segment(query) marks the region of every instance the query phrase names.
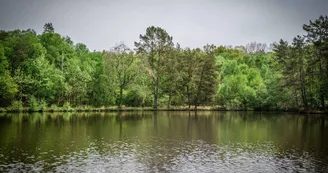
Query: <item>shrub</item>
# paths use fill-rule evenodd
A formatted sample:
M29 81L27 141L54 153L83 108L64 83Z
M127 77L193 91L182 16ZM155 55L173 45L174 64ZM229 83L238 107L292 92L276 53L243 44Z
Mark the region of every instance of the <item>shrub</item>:
M5 112L7 110L4 108L0 108L0 112Z
M40 110L45 111L47 109L47 105L46 101L42 99L39 104L39 106Z
M35 112L40 110L39 105L37 101L34 96L31 96L29 102L29 110Z
M11 105L8 110L12 111L21 112L23 111L23 106L22 101L13 101Z
M51 112L52 111L56 111L59 110L58 106L56 104L52 104L50 107Z
M63 109L66 110L70 110L71 108L71 106L69 102L65 102L63 106Z

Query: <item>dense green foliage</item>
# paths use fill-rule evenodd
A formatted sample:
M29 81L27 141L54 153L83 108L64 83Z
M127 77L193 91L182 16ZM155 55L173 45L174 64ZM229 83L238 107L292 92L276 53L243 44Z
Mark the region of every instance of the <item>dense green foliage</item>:
M38 34L32 30L0 31L0 107L4 107L8 110L22 110L22 107L28 107L32 112L47 108L65 107L69 109L73 107L94 106L126 106L141 107L148 106L159 107L182 106L208 106L232 109L276 109L280 110L293 109L316 110L326 108L328 97L328 18L322 16L302 28L308 33L303 36L296 36L291 44L280 39L279 43L274 43L270 49L264 44L253 42L245 46L230 47L206 45L201 49L181 48L179 44L174 44L173 39L164 29L152 26L147 29L145 35L140 35L140 41L135 43L135 51L121 43L108 51L96 52L90 52L86 45L80 43L74 44L69 37L64 37L57 33L51 23L45 24L43 34Z

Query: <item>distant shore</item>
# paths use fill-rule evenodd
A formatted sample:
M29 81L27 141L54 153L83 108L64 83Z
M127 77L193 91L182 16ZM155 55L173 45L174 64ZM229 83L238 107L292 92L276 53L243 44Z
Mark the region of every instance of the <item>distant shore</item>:
M289 109L282 110L276 109L244 109L230 108L230 109L222 107L217 107L201 106L196 109L193 107L190 108L186 107L172 107L168 108L162 107L156 109L152 107L122 107L120 108L112 106L110 107L90 107L87 106L83 107L77 107L65 108L61 107L51 108L46 108L38 110L32 110L27 107L25 107L19 110L15 109L10 109L0 108L0 112L8 112L12 113L19 112L69 112L106 112L127 111L246 111L267 112L291 112L303 114L328 114L328 111L314 110L313 110L305 111L307 110Z

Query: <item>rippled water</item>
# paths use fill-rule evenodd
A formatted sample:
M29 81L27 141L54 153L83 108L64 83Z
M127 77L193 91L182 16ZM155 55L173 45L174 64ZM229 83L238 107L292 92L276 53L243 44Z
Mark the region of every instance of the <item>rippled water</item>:
M97 114L89 113L43 114L10 114L0 115L0 172L91 172L328 172L328 119L324 116L313 115L309 116L285 114L246 112L193 112L122 112Z

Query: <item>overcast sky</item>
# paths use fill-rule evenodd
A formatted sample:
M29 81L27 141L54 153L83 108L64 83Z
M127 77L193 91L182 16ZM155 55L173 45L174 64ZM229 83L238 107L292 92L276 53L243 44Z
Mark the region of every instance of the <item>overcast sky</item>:
M139 41L139 34L144 34L147 27L152 25L162 27L173 37L174 41L180 43L182 47L201 47L206 44L225 45L245 45L252 41L271 43L277 41L281 38L289 41L298 34L302 34L302 25L306 24L322 15L328 15L328 0L0 0L0 29L4 30L23 29L33 28L37 33L42 33L44 23L52 22L56 32L64 36L69 36L75 43L81 42L87 45L90 50L100 50L107 49L122 41L133 49L134 41Z

